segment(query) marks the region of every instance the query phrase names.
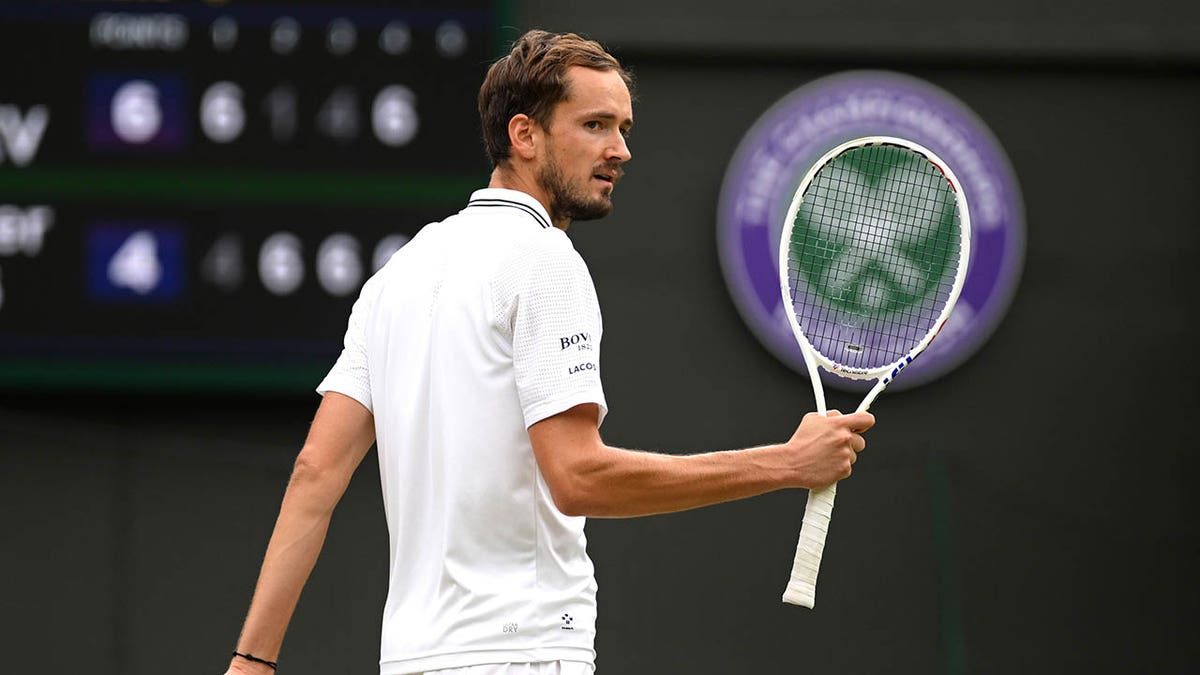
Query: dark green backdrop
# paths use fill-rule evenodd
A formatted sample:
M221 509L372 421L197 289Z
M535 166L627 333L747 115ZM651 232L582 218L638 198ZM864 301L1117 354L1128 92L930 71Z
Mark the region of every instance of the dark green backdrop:
M722 172L743 132L780 96L817 77L848 68L888 68L927 79L960 98L988 123L1009 154L1025 195L1028 231L1025 271L1010 312L989 343L963 367L929 386L880 399L867 454L841 492L815 612L779 604L805 497L798 491L682 514L631 521L592 521L588 533L600 583L599 672L609 675L767 673L1183 673L1200 660L1193 630L1198 604L1197 458L1190 423L1195 405L1200 101L1200 25L1194 6L1172 3L1094 3L1087 19L1036 3L928 3L904 12L877 0L807 10L756 0L737 4L613 2L594 9L531 1L515 12L521 27L579 30L608 43L637 72L640 93L632 163L612 218L571 228L573 239L594 273L605 316L605 383L612 412L603 430L609 443L675 452L701 451L781 440L812 403L808 383L761 348L735 312L718 269L714 217ZM315 395L288 399L7 397L0 408L0 636L6 672L220 672L238 631L291 462L317 401ZM387 546L373 454L352 483L288 638L281 673L370 673L375 668ZM834 393L831 404L851 408L857 400Z

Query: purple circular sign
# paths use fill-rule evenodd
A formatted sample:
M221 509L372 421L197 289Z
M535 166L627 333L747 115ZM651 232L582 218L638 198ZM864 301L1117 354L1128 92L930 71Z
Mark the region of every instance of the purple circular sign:
M963 185L971 216L971 258L965 285L950 319L937 338L890 388L909 388L931 381L957 367L981 347L1006 313L1018 282L1023 262L1025 234L1023 205L1017 180L999 143L980 118L956 98L932 84L910 76L884 71L850 71L816 80L790 93L764 113L744 136L725 174L718 212L718 242L721 265L732 297L747 325L771 352L801 374L807 372L784 312L778 272L778 245L787 208L807 169L827 151L843 142L865 136L892 136L906 138L930 149L949 165ZM822 374L825 384L850 391L863 391L871 383Z

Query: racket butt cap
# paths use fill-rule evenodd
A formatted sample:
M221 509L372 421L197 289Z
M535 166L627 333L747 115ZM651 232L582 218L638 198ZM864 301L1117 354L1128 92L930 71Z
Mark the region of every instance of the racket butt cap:
M815 604L815 588L811 584L800 583L796 584L789 584L782 597L784 603L805 607L809 609L813 608Z

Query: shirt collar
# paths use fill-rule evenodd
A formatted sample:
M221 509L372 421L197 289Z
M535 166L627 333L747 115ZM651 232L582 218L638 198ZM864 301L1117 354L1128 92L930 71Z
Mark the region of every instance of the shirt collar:
M474 191L466 208L507 208L521 211L537 222L541 228L552 228L552 222L542 204L526 193L514 190L499 188L486 188Z

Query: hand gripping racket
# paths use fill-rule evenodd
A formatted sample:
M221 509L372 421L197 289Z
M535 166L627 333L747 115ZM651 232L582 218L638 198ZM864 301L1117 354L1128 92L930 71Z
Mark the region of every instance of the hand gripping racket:
M867 137L845 142L827 153L808 171L793 198L781 235L779 271L786 314L804 358L819 413L827 412L818 366L837 375L855 379L878 379L857 410L864 412L888 384L927 347L947 320L963 285L969 260L970 228L968 210L962 187L952 171L928 149L906 140L890 137ZM823 489L810 491L790 579L782 601L811 608L815 601L815 586L836 492L836 484Z

